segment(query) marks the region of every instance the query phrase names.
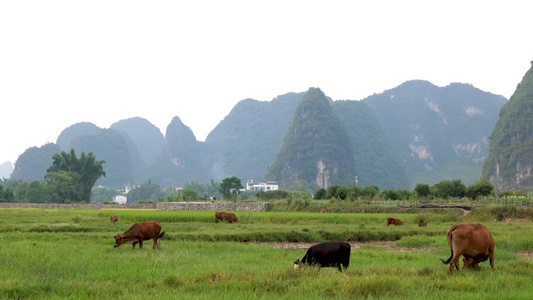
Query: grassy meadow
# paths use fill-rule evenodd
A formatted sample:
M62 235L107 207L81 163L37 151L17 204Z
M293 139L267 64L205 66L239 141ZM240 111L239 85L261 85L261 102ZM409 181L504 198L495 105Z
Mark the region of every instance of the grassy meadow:
M458 210L398 214L371 213L235 212L240 221L236 224L216 223L213 212L116 210L0 209L0 299L260 299L530 299L533 295L533 287L530 283L533 275L533 222L527 219L497 220L487 213L475 211L467 215ZM481 264L479 269L462 269L453 275L447 273L448 266L438 260L450 257L445 232L454 224L478 221L488 226L496 241L495 271L487 262ZM294 270L292 266L295 259L304 257L307 245L330 240L345 240L352 244L351 262L348 271L339 272L334 268L307 267ZM152 241L145 241L143 250L129 245L113 249L114 235L125 232L134 222L156 220L162 223L165 233L160 250L152 250ZM386 217L397 217L405 221L405 226L386 226ZM119 224L111 224L108 217L112 214L118 215ZM417 223L422 219L428 220L428 227L420 228Z

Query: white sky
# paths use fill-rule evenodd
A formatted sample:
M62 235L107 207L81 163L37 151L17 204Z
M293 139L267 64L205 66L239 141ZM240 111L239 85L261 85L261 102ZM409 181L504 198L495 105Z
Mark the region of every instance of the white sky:
M281 94L306 91L310 87L319 87L333 99L359 100L395 87L408 80L421 79L443 86L456 82L469 83L482 90L510 97L533 61L533 44L531 18L533 1L426 1L395 0L387 1L249 1L200 1L0 1L0 162L15 161L27 148L55 141L63 129L78 122L91 122L105 129L117 121L137 116L149 120L164 133L173 116L177 116L192 129L198 140L203 140L240 100L247 98L269 101Z

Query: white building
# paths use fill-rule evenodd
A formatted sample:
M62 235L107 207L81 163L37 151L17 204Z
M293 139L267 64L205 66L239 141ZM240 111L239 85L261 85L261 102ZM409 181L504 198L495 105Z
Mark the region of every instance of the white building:
M268 181L264 182L254 183L253 180L248 180L246 183L246 191L265 191L278 190L280 185L276 182L272 181Z
M117 195L113 197L113 202L120 204L126 204L127 202L127 197L122 195Z

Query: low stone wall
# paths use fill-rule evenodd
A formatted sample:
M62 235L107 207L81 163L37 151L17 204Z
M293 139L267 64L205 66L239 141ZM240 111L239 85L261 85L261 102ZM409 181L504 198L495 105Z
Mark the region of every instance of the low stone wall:
M32 203L0 203L0 208L23 208L46 209L127 209L151 209L165 211L247 211L256 212L267 211L268 207L268 203L264 202L249 203L229 202L217 202L213 203L209 202L157 202L159 203L139 204L129 204L125 205L115 204L111 205L101 204L54 204Z

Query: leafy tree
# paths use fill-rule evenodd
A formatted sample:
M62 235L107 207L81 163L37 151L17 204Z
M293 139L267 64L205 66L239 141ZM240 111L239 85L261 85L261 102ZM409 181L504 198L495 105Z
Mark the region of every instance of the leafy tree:
M462 182L460 179L454 179L456 180L452 180L452 188L453 186L452 194L453 192L452 196L455 197L460 198L465 196L466 194L467 188Z
M372 186L368 186L364 187L361 191L361 195L366 198L370 199L375 197L379 193L380 189L376 186L374 185Z
M485 180L480 181L474 185L469 186L467 190L466 195L470 198L474 200L479 196L486 196L490 194L493 191L494 187L489 181Z
M447 180L442 181L436 184L432 188L432 193L434 196L444 198L455 197L459 198L465 196L467 189L460 179L456 179L451 181Z
M4 187L4 185L2 184L0 184L0 203L3 202L14 202L14 195L12 189L8 187Z
M61 180L67 180L67 184L72 179L72 183L78 190L78 197L70 200L75 202L90 201L92 188L98 179L106 174L103 168L104 160L97 161L95 156L91 151L87 156L83 151L79 159L75 154L75 150L71 149L70 153L63 151L59 154L54 154L52 158L53 160L52 166L48 168L46 176L54 182L57 182ZM49 175L49 173L55 173L62 171L70 174L70 179L63 174Z
M183 200L183 194L179 193L181 194L175 194L171 196L168 196L167 198L168 202L182 202Z
M343 186L341 186L337 188L336 192L335 197L342 200L345 200L350 192L350 188Z
M390 200L398 200L401 198L396 190L383 190L381 193L383 199Z
M494 189L494 185L488 181L486 180L481 180L476 184L478 191L478 195L482 196L486 196L490 195L493 191Z
M427 197L431 192L431 189L429 185L427 184L422 183L418 183L415 187L414 190L418 197L423 198Z
M20 203L50 203L51 200L46 189L46 183L42 181L32 181L28 182L20 182L14 190L15 202Z
M327 190L326 199L330 199L337 196L337 189L338 189L342 186L338 185L332 185L327 188Z
M403 189L399 189L398 191L397 189L398 198L401 200L407 200L412 198L414 192L408 191L410 190Z
M244 188L240 179L234 176L232 177L228 177L223 179L221 185L220 183L219 191L223 196L224 198L230 200L236 200L239 193L239 190Z
M315 192L314 199L321 199L319 200L328 199L326 198L327 194L327 191L323 188L321 188Z
M198 200L199 196L197 191L193 189L188 188L184 188L182 191L183 199L186 201L193 201Z
M10 188L13 190L20 184L25 181L20 179L10 178L3 178L5 179L0 179L1 184L4 186L4 191L6 188Z
M354 187L350 188L347 198L348 199L351 201L354 201L362 197L362 188L361 188L357 186L352 186Z
M220 183L210 180L210 182L208 183L200 183L195 181L189 182L184 185L184 188L189 188L197 191L199 196L201 196L208 195L208 201L210 197L213 197L220 198L221 194L219 193Z
M83 201L80 194L82 190L79 186L81 182L80 179L81 175L75 172L58 171L56 172L49 172L45 175L46 187L45 189L50 197L54 203L64 203L79 202Z
M150 179L147 183L143 183L138 187L136 187L129 191L128 196L128 203L136 202L141 201L157 201L161 196L161 187L157 184L152 183Z

